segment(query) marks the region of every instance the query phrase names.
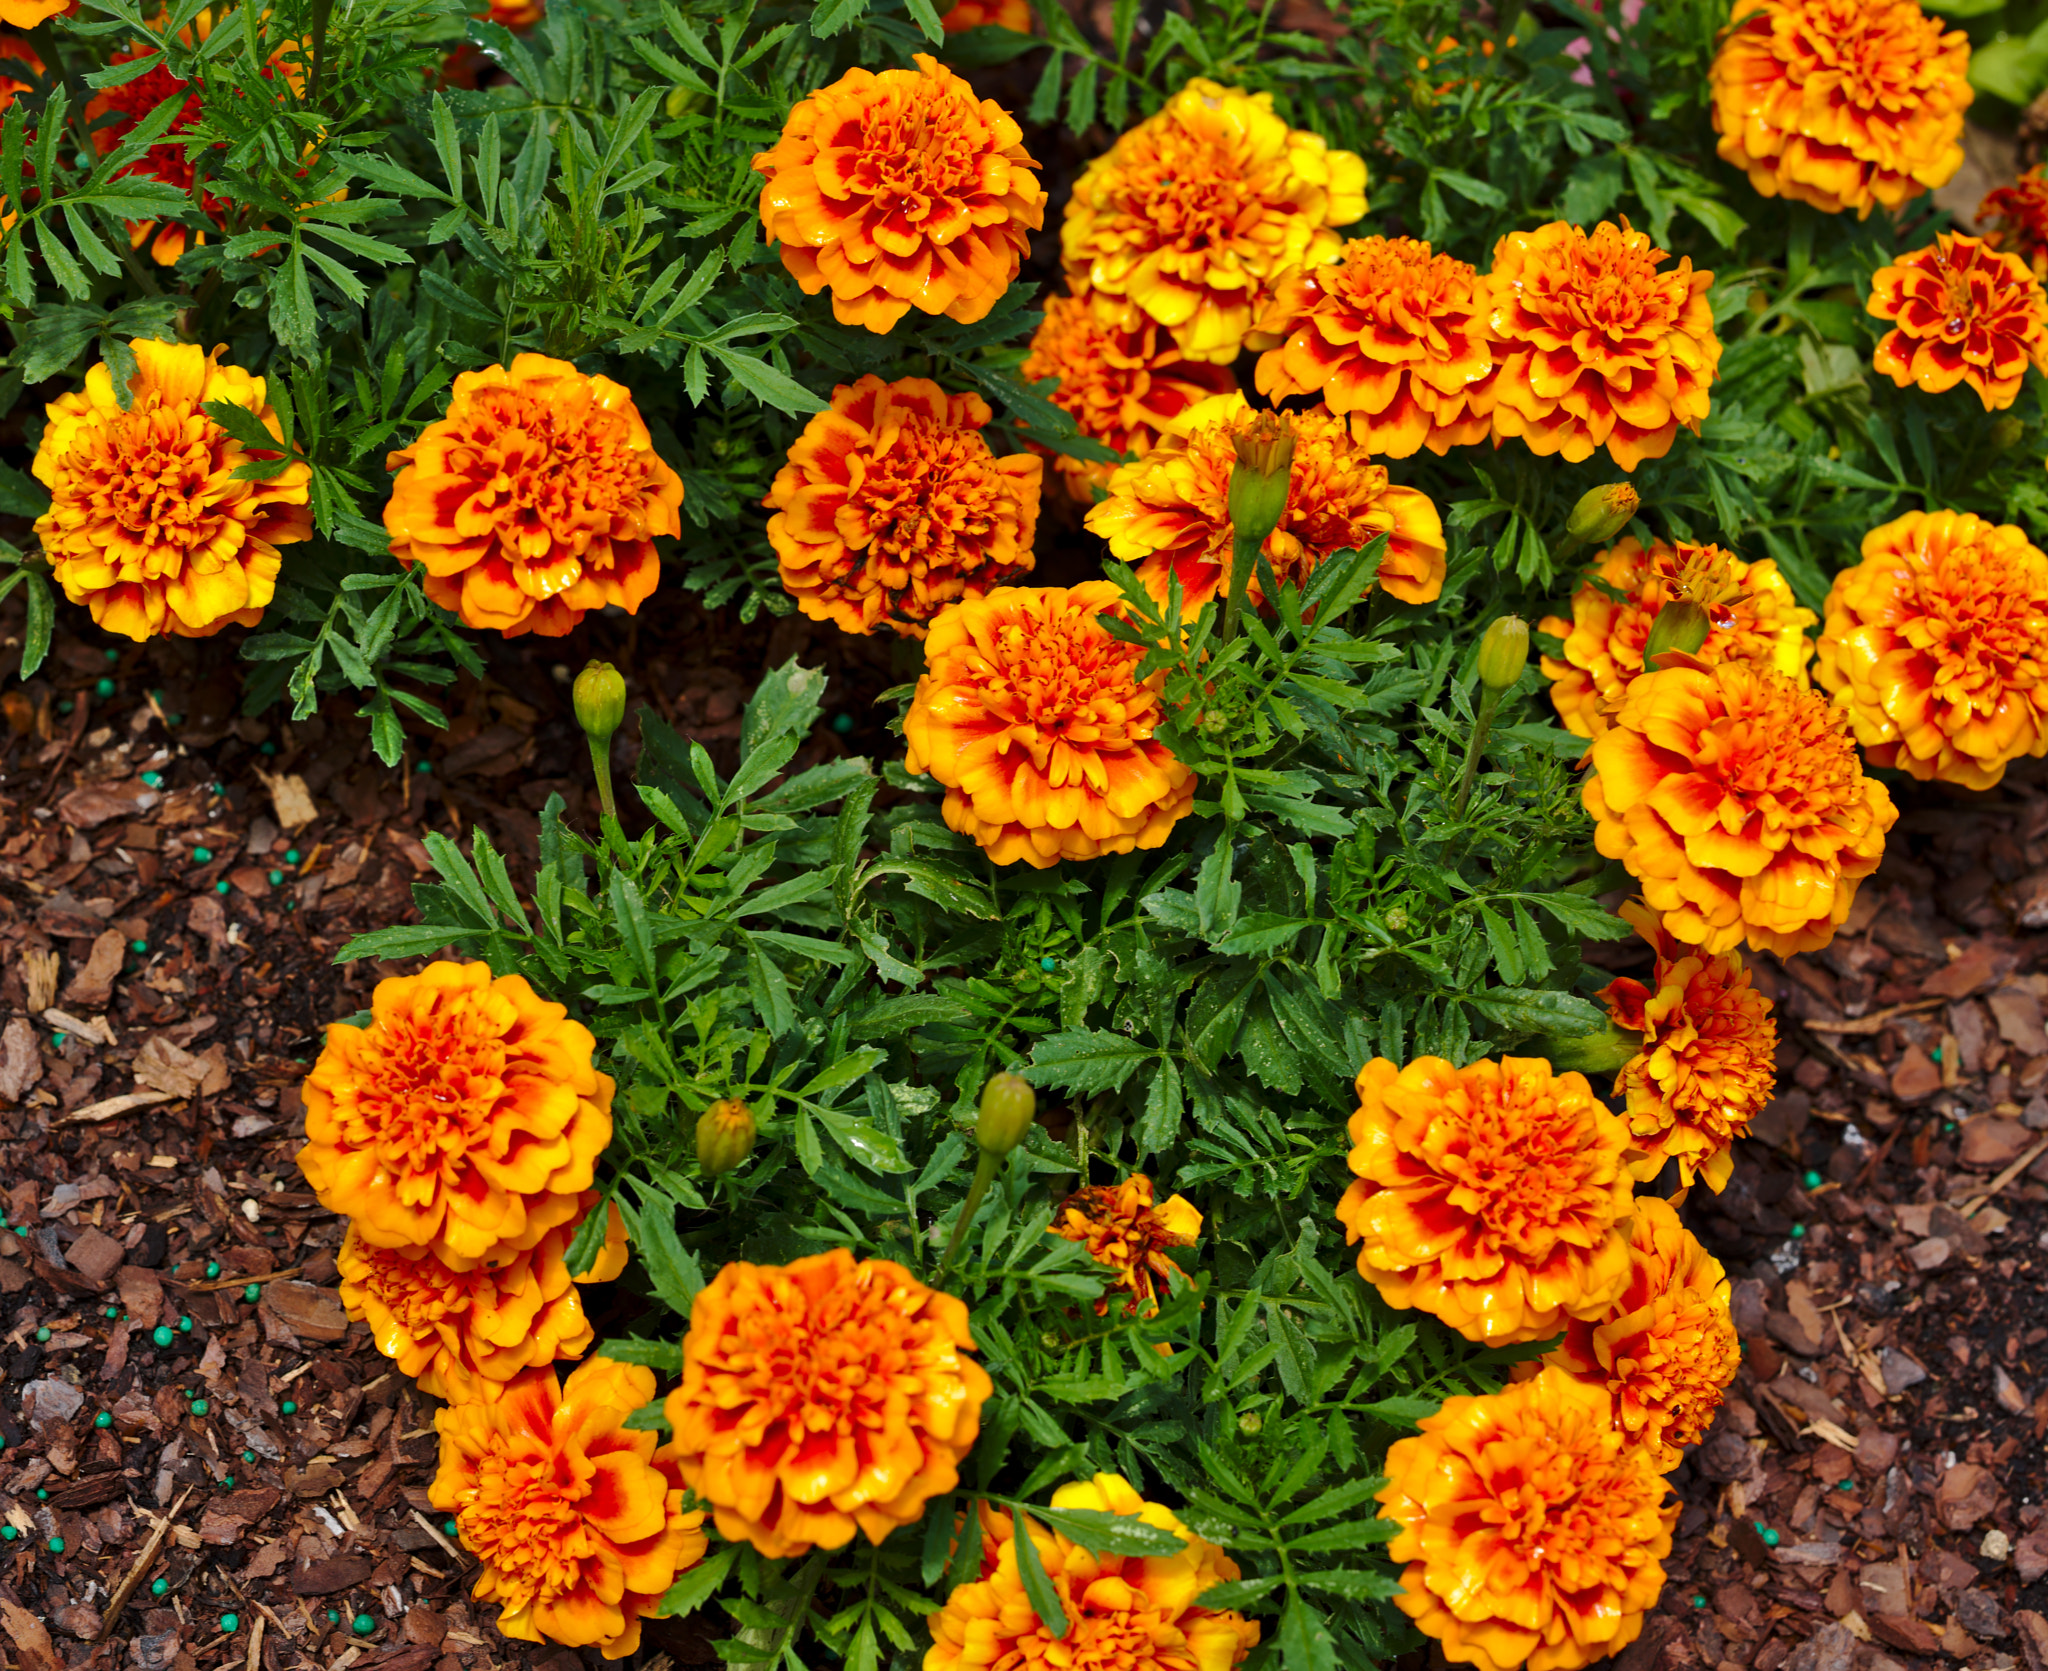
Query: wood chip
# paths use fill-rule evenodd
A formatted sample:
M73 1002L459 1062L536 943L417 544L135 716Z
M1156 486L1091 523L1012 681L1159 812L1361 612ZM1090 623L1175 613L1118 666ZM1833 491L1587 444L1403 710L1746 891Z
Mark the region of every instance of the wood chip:
M104 1641L136 1586L145 1575L167 1536L172 1532L174 1520L195 1488L188 1485L172 1505L169 1514L159 1517L138 1506L135 1512L155 1522L151 1536L127 1575L117 1587L103 1615L102 1627L94 1641Z
M1995 1178L1983 1194L1974 1198L1961 1211L1964 1218L1971 1218L1993 1198L2000 1193L2040 1156L2048 1151L2048 1137L2043 1137Z
M131 1112L137 1109L175 1100L162 1091L147 1090L123 1094L90 1104L75 1111L59 1123L70 1124L100 1123Z
M1863 1016L1837 1021L1822 1019L1801 1019L1797 1024L1806 1031L1854 1035L1870 1035L1882 1032L1889 1022L1900 1015L1917 1013L1941 1007L1947 1000L1940 997L1891 1006Z

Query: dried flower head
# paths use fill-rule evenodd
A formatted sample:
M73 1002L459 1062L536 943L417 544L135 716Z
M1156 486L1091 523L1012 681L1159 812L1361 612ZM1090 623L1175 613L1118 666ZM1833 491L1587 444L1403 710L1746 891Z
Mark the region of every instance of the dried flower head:
M1184 1275L1169 1256L1171 1249L1193 1246L1202 1226L1202 1214L1178 1193L1155 1208L1152 1180L1140 1173L1115 1186L1087 1186L1067 1196L1048 1233L1086 1246L1092 1258L1115 1274L1110 1289L1094 1303L1097 1317L1109 1314L1111 1292L1123 1291L1127 1296L1122 1312L1129 1317L1152 1317L1159 1311L1159 1296Z
M1894 326L1878 343L1873 365L1901 387L1916 386L1926 393L1940 393L1964 382L1977 394L1987 412L2012 406L2029 363L2048 371L2048 295L2021 256L2000 252L1979 239L1940 232L1934 244L1908 254L1874 274L1866 311Z
M2020 175L2011 185L1992 190L1982 201L1976 213L1984 244L1994 250L2018 255L2038 279L2048 280L2048 170L2038 163Z

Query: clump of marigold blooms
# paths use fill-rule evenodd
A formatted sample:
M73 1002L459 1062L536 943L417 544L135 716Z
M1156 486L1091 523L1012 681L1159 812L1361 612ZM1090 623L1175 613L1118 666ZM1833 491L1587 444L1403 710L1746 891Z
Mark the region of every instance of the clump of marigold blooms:
M1785 196L1834 213L1852 209L1864 219L1878 203L1894 211L1923 192L1945 185L1962 164L1963 112L1971 102L1968 36L1925 15L1915 0L1738 0L1709 74L1719 157L1746 173L1763 197Z
M1732 1172L1732 1144L1774 1095L1776 1030L1768 998L1755 989L1739 955L1732 951L1706 955L1674 938L1644 906L1631 901L1620 913L1656 951L1651 983L1620 976L1598 994L1617 1024L1644 1035L1642 1047L1621 1069L1614 1084L1630 1134L1629 1168L1638 1180L1653 1179L1669 1159L1677 1159L1684 1186L1701 1176L1717 1194Z
M1607 729L1606 713L1643 667L1645 647L1653 624L1665 606L1683 597L1701 605L1710 620L1707 638L1695 655L1702 663L1741 661L1771 667L1803 684L1812 649L1805 630L1817 621L1813 612L1800 607L1773 559L1747 562L1717 546L1654 540L1647 545L1630 535L1598 555L1571 601L1571 620L1552 616L1539 622L1539 630L1563 640L1561 657L1543 656L1541 665L1562 724L1577 735L1595 739Z
M428 1494L435 1508L454 1515L461 1542L482 1563L472 1596L501 1605L497 1628L512 1639L601 1647L606 1659L626 1658L639 1647L642 1619L656 1608L677 1575L699 1564L708 1548L701 1511L682 1512L683 1480L672 1447L658 1450L654 1433L624 1428L624 1419L656 1398L652 1370L597 1357L584 1361L560 1384L552 1366L527 1370L507 1384L483 1383L435 1416L441 1439L439 1470Z
M415 975L383 979L373 991L370 1026L331 1024L321 1056L304 1083L307 1142L296 1158L322 1205L350 1217L360 1245L426 1251L457 1272L534 1248L550 1231L583 1217L596 1161L611 1139L613 1081L593 1067L594 1036L560 1005L540 999L521 976L493 977L488 965L441 961Z
M1063 221L1060 247L1073 293L1088 297L1104 325L1133 331L1149 320L1165 328L1186 356L1226 364L1235 358L1268 298L1268 288L1286 269L1330 262L1341 249L1337 229L1355 223L1366 211L1364 161L1354 153L1330 149L1319 135L1288 127L1273 111L1271 94L1251 94L1196 77L1154 116L1124 132L1109 151L1089 164L1075 184Z
M920 1518L929 1499L955 1489L958 1463L972 1447L992 1382L974 1359L967 1307L955 1297L929 1289L901 1265L836 1249L779 1266L730 1263L696 1296L683 1346L683 1380L664 1403L683 1483L713 1508L721 1537L747 1541L771 1559L842 1547L861 1530L875 1543Z
M1404 602L1425 603L1438 598L1446 570L1446 544L1441 517L1427 494L1390 483L1385 467L1373 463L1344 420L1324 407L1301 413L1254 411L1238 392L1203 401L1180 415L1155 449L1111 474L1108 497L1088 511L1084 525L1107 540L1113 557L1134 566L1149 595L1164 603L1177 576L1188 615L1224 591L1234 548L1228 486L1237 463L1236 440L1277 418L1294 436L1286 509L1261 547L1279 583L1301 585L1328 556L1388 536L1374 584ZM1245 597L1256 608L1267 603L1262 580L1254 570Z
M1113 639L1097 617L1125 612L1117 584L1103 579L1068 588L1005 587L947 609L934 621L926 646L926 667L904 721L907 772L934 776L947 790L940 812L948 827L975 840L997 864L1024 862L1042 870L1059 861L1156 848L1192 807L1197 780L1153 734L1163 719L1163 670L1140 682L1134 673L1144 648Z
M1684 1228L1670 1202L1655 1198L1640 1199L1630 1230L1631 1269L1628 1284L1602 1317L1568 1320L1562 1343L1541 1361L1611 1394L1616 1422L1631 1439L1649 1448L1659 1471L1668 1472L1682 1460L1683 1447L1701 1441L1740 1365L1740 1349L1731 1316L1730 1286L1720 1263ZM1518 1378L1536 1374L1537 1366L1521 1366Z
M765 236L779 243L782 263L807 296L829 288L836 320L886 334L912 309L969 323L983 318L1016 277L1032 231L1043 225L1045 193L1016 121L992 101L978 100L968 83L922 52L911 69L853 70L793 107L776 146L753 157L753 169L766 177L758 205Z
M1170 1257L1170 1250L1194 1245L1203 1224L1201 1212L1177 1193L1155 1207L1151 1178L1136 1174L1119 1185L1088 1186L1071 1193L1062 1204L1048 1233L1084 1245L1093 1259L1115 1273L1109 1290L1094 1303L1096 1316L1108 1315L1111 1293L1125 1293L1124 1314L1128 1317L1152 1317L1159 1311L1160 1294L1183 1276Z
M1694 271L1689 256L1667 269L1667 253L1623 220L1620 226L1604 221L1591 233L1562 221L1500 239L1487 281L1491 300L1489 324L1495 339L1492 429L1495 438L1520 437L1537 454L1582 462L1603 446L1623 471L1667 454L1680 427L1699 433L1722 352L1707 296L1714 274Z
M2037 163L2010 185L1992 190L1982 201L1976 214L1984 243L1992 249L2017 255L2039 279L2048 280L2048 170Z
M1081 434L1125 454L1143 454L1158 445L1171 422L1195 402L1236 389L1235 375L1228 366L1186 358L1162 329L1148 320L1132 331L1102 325L1086 297L1051 296L1020 371L1027 380L1057 379L1051 400L1074 417ZM1107 486L1116 464L1058 456L1052 460L1071 497L1083 506L1093 504L1095 486Z
M1239 1577L1240 1570L1221 1548L1195 1535L1165 1506L1148 1502L1121 1475L1097 1474L1090 1480L1063 1485L1051 1497L1052 1508L1132 1516L1184 1539L1184 1548L1175 1555L1142 1557L1095 1553L1026 1519L1025 1530L1069 1622L1066 1637L1055 1640L1026 1595L1019 1569L1014 1515L983 1502L977 1503L982 1553L979 1579L960 1584L927 1622L934 1642L923 1661L924 1671L989 1671L1070 1665L1139 1671L1231 1671L1259 1641L1260 1626L1235 1612L1200 1607L1201 1593Z
M1294 269L1280 278L1249 344L1265 350L1256 364L1256 387L1271 400L1316 394L1332 412L1348 417L1354 439L1371 454L1399 459L1426 447L1441 457L1453 446L1479 443L1490 435L1495 368L1491 346L1490 293L1474 267L1415 239L1373 236L1347 243L1336 263Z
M1706 667L1672 652L1630 684L1590 753L1594 769L1582 791L1601 855L1622 861L1673 938L1713 955L1742 945L1784 956L1825 946L1849 913L1859 881L1876 869L1897 811L1881 781L1863 775L1844 715L1821 694L1768 669L1731 661Z
M926 378L903 378L890 383L870 374L835 390L830 408L814 416L792 446L763 503L776 511L767 527L782 584L805 615L860 634L882 627L921 637L932 617L949 602L976 597L1031 571L1044 465L1034 453L995 456L981 432L993 413L975 393L950 395Z
M1574 1316L1599 1316L1626 1282L1632 1183L1623 1162L1628 1133L1577 1072L1556 1073L1540 1058L1485 1059L1460 1069L1437 1057L1421 1057L1402 1067L1376 1057L1356 1077L1360 1108L1351 1116L1349 1166L1355 1177L1335 1211L1349 1242L1361 1243L1357 1268L1391 1306L1427 1311L1475 1342L1498 1344L1545 1338Z
M310 467L296 458L265 480L235 479L241 466L286 455L279 422L267 398L265 381L194 345L137 340L130 344L138 368L123 397L104 361L88 371L82 391L64 394L45 408L48 420L31 469L51 494L51 506L34 524L55 578L71 602L85 604L99 627L139 641L155 635L206 637L229 625L254 626L271 600L282 564L278 547L311 538ZM213 401L245 408L280 444L275 452L247 449L203 411Z
M1821 686L1834 693L1870 763L1979 790L1996 786L2011 760L2048 753L2048 560L2018 526L1993 524L1968 512L1910 512L1866 534L1860 563L1837 574L1828 599L1818 669Z
M1901 387L1914 386L1936 394L1966 383L1979 397L1986 412L2010 407L2017 398L2029 363L2048 371L2048 294L2020 255L1998 251L1980 239L1940 232L1934 244L1907 254L1874 274L1866 311L1893 324L1875 349L1874 366Z
M940 19L941 30L950 35L985 26L994 26L1025 34L1032 33L1033 14L1029 0L957 0Z
M1383 1516L1401 1527L1387 1554L1404 1567L1395 1604L1454 1661L1489 1671L1571 1671L1617 1652L1635 1639L1661 1590L1675 1516L1651 1450L1621 1430L1608 1392L1553 1367L1536 1376L1481 1397L1454 1397L1418 1423L1420 1433L1394 1442L1383 1466L1389 1482L1378 1494Z

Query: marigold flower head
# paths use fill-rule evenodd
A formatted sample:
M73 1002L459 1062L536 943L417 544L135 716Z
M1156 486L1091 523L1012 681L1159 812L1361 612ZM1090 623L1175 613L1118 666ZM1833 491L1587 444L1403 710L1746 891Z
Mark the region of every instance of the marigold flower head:
M581 1218L596 1159L610 1142L613 1081L593 1068L594 1037L558 1004L546 1002L519 976L492 977L488 964L435 962L416 975L385 979L373 991L371 1025L332 1024L322 1054L304 1083L307 1143L297 1156L302 1171L324 1206L353 1218L353 1232L367 1246L427 1250L458 1272L532 1248L552 1229Z
M1983 242L1993 250L2014 254L2026 263L2037 279L2048 280L2048 172L2038 163L2009 185L1992 190L1981 202L1977 214Z
M199 210L217 226L224 224L224 206L201 179L189 147L179 137L202 116L201 100L188 83L172 74L161 59L158 46L151 44L113 53L109 64L117 65L152 56L159 61L137 78L97 92L85 105L85 119L97 151L104 156L123 144L142 119L163 102L184 95L183 104L160 140L121 170L119 175L162 182L189 194L196 188ZM126 222L132 249L147 246L152 259L162 265L173 265L182 257L190 236L203 245L205 233L190 234L183 222L146 220Z
M1230 367L1186 358L1163 330L1148 319L1131 331L1102 325L1086 297L1051 296L1021 369L1027 380L1058 379L1051 400L1074 417L1082 434L1125 454L1142 454L1157 445L1170 423L1194 403L1237 388ZM1074 501L1092 505L1095 485L1107 486L1116 465L1057 455L1052 461Z
M1576 735L1597 739L1608 727L1607 713L1642 667L1651 628L1666 604L1687 597L1707 610L1710 631L1695 659L1710 665L1732 660L1770 667L1802 684L1813 648L1804 633L1816 616L1800 606L1773 559L1746 562L1717 546L1653 540L1649 545L1630 535L1599 555L1571 601L1571 620L1550 616L1539 623L1539 630L1563 640L1563 656L1541 658L1561 722Z
M1870 763L1975 789L1994 787L2012 759L2048 753L2048 560L2018 526L1992 524L1968 512L1910 512L1864 536L1861 562L1837 575L1828 599L1818 672L1822 686L1835 695Z
M545 16L546 0L493 0L486 11L470 15L485 17L517 33L524 34L536 26Z
M1623 1099L1630 1136L1629 1164L1636 1179L1653 1179L1669 1158L1677 1158L1685 1186L1702 1176L1716 1193L1724 1188L1732 1169L1732 1145L1774 1094L1776 1033L1769 1000L1754 988L1739 955L1732 951L1708 955L1674 938L1643 905L1624 904L1621 913L1657 951L1651 984L1620 976L1599 993L1616 1023L1644 1035L1643 1047L1620 1070L1613 1090Z
M972 838L1000 865L1022 861L1042 870L1059 861L1156 848L1193 805L1195 777L1153 734L1162 720L1163 671L1139 682L1134 672L1144 650L1111 637L1097 617L1125 612L1116 583L1092 580L1072 588L1005 587L946 609L933 624L926 646L926 667L904 721L907 772L934 776L948 790L940 809L947 826Z
M1365 162L1354 153L1330 149L1317 134L1289 128L1273 111L1271 94L1251 94L1197 77L1153 116L1126 131L1108 152L1088 164L1073 189L1060 236L1065 271L1074 294L1088 297L1104 325L1134 331L1148 319L1165 328L1187 357L1226 364L1235 358L1281 272L1335 260L1341 244L1336 232L1366 213Z
M1614 1401L1604 1389L1551 1368L1488 1396L1448 1398L1440 1411L1419 1421L1420 1433L1394 1442L1383 1465L1390 1482L1378 1494L1383 1516L1402 1528L1387 1548L1391 1560L1405 1564L1397 1605L1451 1660L1487 1671L1571 1671L1617 1652L1636 1638L1662 1587L1675 1516L1650 1447L1633 1442L1614 1422Z
M1160 1294L1183 1275L1169 1256L1169 1249L1191 1246L1200 1233L1203 1215L1178 1193L1156 1207L1150 1177L1136 1174L1117 1186L1087 1186L1067 1196L1048 1233L1086 1246L1092 1259L1115 1273L1110 1290L1127 1293L1123 1314L1130 1317L1157 1315ZM1107 1316L1111 1302L1107 1292L1095 1304L1096 1316Z
M678 1574L700 1563L708 1547L702 1512L682 1512L683 1481L672 1449L658 1451L655 1433L623 1428L624 1418L656 1398L653 1371L597 1357L586 1360L559 1383L553 1367L530 1368L508 1383L472 1382L470 1395L437 1412L441 1464L429 1492L433 1507L454 1514L461 1542L482 1564L472 1596L501 1606L497 1628L512 1639L601 1647L606 1659L624 1658L638 1649L642 1618L654 1610Z
M1876 346L1874 366L1901 387L1915 386L1932 394L1966 383L1977 394L1988 412L2010 407L2017 398L2028 363L2048 371L2048 295L2020 255L1998 251L1979 239L1940 232L1934 244L1907 254L1874 274L1866 311L1895 325Z
M955 4L940 18L941 29L948 35L962 33L978 27L993 26L1024 34L1032 33L1033 14L1029 0L955 0Z
M922 52L914 70L853 70L794 107L774 148L753 157L753 169L767 178L758 205L765 234L780 243L783 264L807 296L829 288L837 321L886 334L912 309L969 323L983 318L1017 275L1032 232L1043 225L1045 193L1016 121L992 101L977 99L968 83Z
M1598 1315L1625 1282L1632 1183L1622 1162L1627 1133L1576 1071L1556 1075L1543 1059L1506 1057L1457 1068L1440 1058L1421 1057L1402 1068L1376 1057L1356 1077L1360 1106L1349 1121L1351 1171L1356 1175L1336 1209L1348 1242L1360 1242L1359 1270L1391 1306L1426 1310L1472 1340L1493 1344L1539 1339L1556 1332L1568 1316Z
M1763 197L1785 196L1835 213L1851 208L1864 219L1878 203L1891 210L1949 181L1962 163L1963 112L1971 102L1968 36L1926 16L1914 0L1738 0L1709 74L1720 158L1745 172Z
M1106 1473L1056 1489L1051 1507L1135 1517L1184 1539L1184 1549L1170 1557L1097 1554L1026 1519L1026 1530L1070 1627L1064 1639L1053 1639L1025 1592L1019 1569L1014 1516L984 1502L977 1504L982 1541L981 1577L958 1586L928 1622L934 1645L924 1656L924 1671L1231 1671L1259 1641L1260 1626L1236 1613L1197 1606L1202 1592L1238 1578L1240 1570L1221 1548L1195 1535L1164 1506L1146 1501L1122 1476Z
M928 1288L902 1266L886 1260L859 1260L842 1247L779 1266L728 1263L695 1300L683 1346L683 1382L665 1403L684 1483L715 1510L717 1531L774 1559L844 1546L861 1530L875 1543L920 1518L929 1499L955 1488L958 1463L973 1445L992 1382L973 1359L968 1310L960 1300Z
M1262 422L1284 424L1294 436L1286 509L1261 548L1280 583L1301 585L1325 559L1337 552L1364 548L1382 534L1387 536L1376 585L1407 603L1431 602L1439 595L1446 570L1446 542L1440 515L1427 494L1389 482L1386 468L1373 463L1344 420L1323 407L1300 413L1254 412L1239 393L1203 400L1180 415L1155 449L1111 474L1108 497L1087 512L1086 527L1108 540L1112 556L1134 565L1149 595L1164 602L1177 575L1189 615L1224 590L1234 545L1228 495L1240 437ZM1266 604L1263 582L1254 571L1246 595L1254 607Z
M778 512L767 524L782 583L806 616L861 634L882 626L920 638L934 614L952 601L976 597L1031 571L1044 463L1032 453L995 456L981 432L993 414L975 394L950 395L925 378L889 381L870 375L835 389L831 408L814 416L791 447L764 503Z
M1281 277L1250 341L1264 350L1256 366L1256 387L1272 400L1316 393L1332 412L1348 417L1355 441L1373 455L1405 459L1426 445L1436 455L1487 439L1494 402L1489 290L1474 268L1415 239L1374 236L1346 243L1336 263L1294 269Z
M76 9L78 0L0 0L0 24L19 29L31 29L56 16L68 15Z
M1859 881L1876 869L1897 811L1882 783L1863 775L1843 715L1820 694L1768 669L1726 661L1716 666L1676 665L1634 679L1590 753L1594 768L1582 792L1601 855L1622 861L1673 938L1713 955L1747 942L1753 949L1787 955L1824 946L1848 915Z
M32 472L51 492L52 504L34 525L57 581L72 602L85 604L100 627L140 641L154 635L206 637L230 624L255 626L273 595L281 563L278 546L310 538L309 467L296 458L268 480L235 480L240 466L285 455L279 423L267 399L265 382L194 345L137 340L130 344L138 366L124 408L106 362L90 369L82 391L64 394L46 407L47 421ZM204 405L220 400L243 407L280 443L276 452L250 451L205 413Z
M383 516L396 558L425 567L425 594L476 629L559 637L574 629L588 610L616 604L633 614L660 579L654 537L680 533L681 477L659 457L628 389L604 376L587 376L565 361L523 352L511 364L458 374L446 415L429 425L411 446L388 454L387 468L399 473Z

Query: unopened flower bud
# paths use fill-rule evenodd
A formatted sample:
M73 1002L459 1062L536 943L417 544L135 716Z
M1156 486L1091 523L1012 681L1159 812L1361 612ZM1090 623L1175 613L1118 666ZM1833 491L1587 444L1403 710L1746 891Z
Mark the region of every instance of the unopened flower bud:
M1240 1414L1237 1421L1239 1431L1247 1435L1255 1435L1261 1432L1263 1427L1263 1415L1256 1411L1247 1411Z
M729 1098L716 1101L700 1116L696 1126L696 1150L700 1168L706 1177L716 1177L732 1170L746 1160L756 1142L757 1126L753 1113L744 1102Z
M588 737L597 742L608 740L620 727L624 716L626 689L622 675L608 663L589 662L573 683L572 700L576 719Z
M1992 428L1990 439L1993 449L2000 452L2009 450L2019 442L2025 431L2025 422L2014 416L2008 415L1997 420Z
M1527 665L1529 636L1528 624L1518 616L1500 617L1490 624L1482 637L1477 658L1477 673L1483 684L1493 691L1505 692L1518 681Z
M975 1131L977 1144L983 1152L996 1156L1005 1156L1023 1141L1035 1118L1036 1100L1034 1088L1018 1074L1000 1073L988 1079L981 1097Z
M1603 1030L1594 1033L1549 1038L1544 1051L1554 1070L1560 1072L1573 1071L1589 1074L1605 1074L1617 1071L1640 1052L1644 1041L1641 1034L1619 1027L1610 1021Z
M1268 411L1257 414L1248 428L1233 437L1237 461L1233 469L1228 490L1228 509L1235 538L1261 545L1284 515L1288 501L1295 436L1291 423L1279 413Z
M1640 497L1635 488L1626 483L1616 483L1588 490L1578 501L1568 519L1566 527L1567 537L1576 544L1602 544L1616 536L1636 514L1640 504Z
M1644 649L1644 666L1646 671L1658 671L1660 655L1672 651L1694 654L1704 645L1710 628L1708 614L1698 603L1682 598L1666 604L1660 611L1652 624Z

